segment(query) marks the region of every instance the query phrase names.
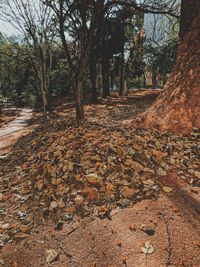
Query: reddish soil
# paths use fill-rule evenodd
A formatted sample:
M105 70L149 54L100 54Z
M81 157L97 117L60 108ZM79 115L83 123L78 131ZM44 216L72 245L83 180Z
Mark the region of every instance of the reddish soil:
M200 197L200 188L193 190L173 172L162 181L163 185L171 186L174 190L169 194L163 192L158 200L146 200L139 203L132 207L121 210L114 210L111 214L111 220L105 219L103 220L97 219L91 222L87 218L77 223L66 224L61 231L55 231L54 228L48 227L44 229L40 229L28 238L20 242L16 242L6 246L2 252L5 262L4 267L33 267L48 266L45 261L45 253L47 249L55 249L59 254L59 258L51 265L59 267L97 266L101 267L114 266L118 267L125 266L133 267L144 266L154 267L175 266L192 266L196 267L200 266L200 227L199 218L200 208L199 203ZM150 241L154 248L154 253L146 257L141 251L141 249L146 241Z
M145 266L152 267L177 266L200 267L200 222L199 218L200 210L200 186L193 187L185 181L180 178L175 169L160 180L161 186L169 186L174 190L170 193L162 192L157 200L153 199L145 200L133 206L123 209L118 209L112 210L110 218L92 220L88 217L81 220L75 218L73 222L65 222L61 231L56 230L54 225L41 226L34 230L31 235L21 240L16 240L2 248L0 259L0 266L5 267L36 267L49 266L46 262L46 249L53 249L57 251L59 257L50 265L58 267L124 267L140 267ZM30 112L27 118L21 117L20 127L9 133L11 125L7 125L7 136L2 137L0 143L3 153L10 151L19 136L27 134L30 129L25 127L27 124L26 120L30 117ZM147 256L140 251L146 241L150 241L154 248L153 254Z

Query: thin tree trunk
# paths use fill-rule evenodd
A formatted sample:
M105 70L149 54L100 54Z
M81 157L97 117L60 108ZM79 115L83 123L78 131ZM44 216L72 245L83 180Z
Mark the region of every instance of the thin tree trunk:
M124 83L124 94L127 95L128 95L128 91L127 80L125 80Z
M152 85L154 89L157 87L157 76L155 68L153 68L152 73Z
M113 92L114 89L114 75L112 72L110 75L110 87Z
M110 95L110 84L109 77L110 63L108 58L103 58L102 63L102 71L103 87L103 98L105 98Z
M119 92L119 96L122 96L124 91L124 48L121 53L121 57L120 72L120 83Z
M90 62L90 74L91 88L92 86L91 91L91 97L92 103L97 103L97 91L96 84L97 74L96 63L94 59L91 59Z
M83 107L82 96L83 82L81 76L82 75L77 75L74 88L75 108L76 106L76 119L78 124L84 117L84 109Z

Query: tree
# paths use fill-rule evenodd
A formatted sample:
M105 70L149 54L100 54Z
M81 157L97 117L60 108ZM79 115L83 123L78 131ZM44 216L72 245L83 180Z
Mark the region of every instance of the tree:
M86 72L88 71L90 62L90 74L94 85L95 75L95 71L91 74L91 67L94 57L93 53L101 40L102 36L104 36L104 23L109 19L115 17L116 11L125 7L132 9L132 15L135 11L159 13L174 15L174 3L171 4L171 0L163 1L153 1L118 0L104 0L90 1L86 0L82 1L78 0L71 0L67 1L63 0L44 0L45 4L51 8L56 16L59 27L59 32L67 60L73 74L73 79L74 83L73 88L75 100L77 121L84 119L83 98L83 86ZM108 72L104 71L103 75L105 94L108 94ZM102 61L104 70L109 68L109 62L103 57Z
M144 75L145 64L144 59L144 13L138 12L137 12L134 17L134 21L128 21L128 23L129 29L128 27L127 33L126 52L128 56L127 59L125 66L126 74L126 78L132 80L138 79L140 84L140 79L142 75Z
M59 27L59 31L63 47L65 52L66 58L73 74L73 89L75 101L76 111L76 117L78 122L84 118L83 99L82 95L84 79L86 72L88 68L88 64L90 59L90 53L93 49L95 45L96 36L99 32L97 29L102 23L104 16L103 1L99 0L95 2L89 1L83 0L85 1L73 0L67 1L61 0L57 1L53 0L46 0L45 3L48 6L53 10L57 18L58 23ZM67 32L71 39L67 41L66 32L67 28Z
M164 131L173 131L185 134L190 133L195 128L200 128L200 122L199 118L200 110L200 84L199 86L200 68L199 62L200 56L200 1L198 0L182 0L181 27L180 33L181 41L176 65L164 89L164 91L153 105L137 120L136 125L140 127L148 127L158 129Z
M3 14L3 19L10 23L20 32L23 37L25 42L29 47L29 55L33 63L34 69L39 80L40 88L43 103L43 107L44 115L48 109L49 111L49 103L48 99L50 79L49 73L50 73L52 65L52 56L51 51L52 41L55 35L54 21L53 20L51 9L43 4L41 1L27 0L28 1L20 0L6 0L2 8Z
M157 76L159 76L161 82L162 80L163 84L165 84L167 79L167 75L171 73L174 66L176 62L178 43L178 39L173 39L169 41L166 40L165 43L160 45L158 43L155 47L151 42L146 43L145 48L145 56L147 59L147 64L148 70L152 72L152 84L155 89L157 86Z

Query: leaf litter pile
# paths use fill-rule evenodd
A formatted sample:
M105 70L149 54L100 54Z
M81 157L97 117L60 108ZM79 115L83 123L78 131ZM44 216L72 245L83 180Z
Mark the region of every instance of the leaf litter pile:
M123 126L121 116L117 120L118 107L112 106L113 112L110 111L111 107L93 106L87 113L87 120L78 128L70 112L64 116L55 115L48 119L38 118L39 125L32 134L20 140L13 153L0 162L1 191L0 196L0 214L1 218L0 231L0 246L14 239L24 238L38 227L53 223L58 229L65 223L69 221L76 221L87 216L92 219L96 217L111 219L110 211L115 208L123 208L131 205L146 198L157 198L161 189L167 194L173 190L169 187L162 187L159 181L159 177L166 176L170 169L177 169L180 177L195 186L200 186L200 134L197 130L187 137L132 128ZM126 117L132 119L132 113Z

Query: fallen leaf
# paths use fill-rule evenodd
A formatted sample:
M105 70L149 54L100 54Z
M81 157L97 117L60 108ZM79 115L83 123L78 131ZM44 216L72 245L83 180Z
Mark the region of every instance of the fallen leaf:
M52 211L58 207L58 205L56 201L52 201L50 205L49 210Z
M29 235L25 233L18 233L14 235L14 238L17 239L23 239L29 237Z
M99 185L102 181L102 180L97 174L93 173L86 175L86 178L88 182L89 183L93 185Z
M87 195L87 199L90 201L97 200L99 197L99 193L97 189L93 187L94 188L88 188L90 187L86 188L82 191L82 192Z
M81 206L84 202L84 197L80 196L82 195L77 195L74 200L74 203L76 207L77 207Z
M134 190L136 189L132 189L126 186L124 186L120 191L121 195L126 198L132 198L136 191Z
M29 231L33 228L33 226L32 221L30 224L26 225L20 225L19 230L24 233L28 232Z
M147 241L146 243L145 241L145 247L142 247L141 250L144 254L152 254L154 252L154 248L150 242L151 241Z
M159 167L156 171L156 173L160 176L166 176L167 174L167 173L164 169Z
M48 249L50 250L46 250L46 260L47 264L50 264L58 258L58 254L57 251L56 251L53 249Z
M165 186L164 188L163 186L163 191L167 193L171 193L173 190L173 188Z

